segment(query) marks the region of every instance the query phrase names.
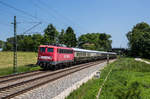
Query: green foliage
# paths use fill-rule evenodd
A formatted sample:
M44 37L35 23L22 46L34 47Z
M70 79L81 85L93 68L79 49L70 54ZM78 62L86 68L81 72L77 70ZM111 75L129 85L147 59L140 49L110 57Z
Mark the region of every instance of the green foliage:
M64 40L64 44L69 47L76 47L77 45L77 41L76 36L73 29L70 27L69 26L66 30L66 31L63 38Z
M111 49L111 45L112 41L110 40L111 36L107 34L103 33L90 33L82 35L78 38L79 40L77 41L76 35L72 27L68 27L66 30L62 29L60 33L57 30L52 24L49 24L45 30L44 31L44 35L37 34L29 35L18 35L17 38L17 47L18 51L37 51L39 45L44 44L54 45L57 44L57 43L66 45L68 47L77 47L77 46L84 49L96 50L100 50L107 51ZM9 37L11 38L8 38L4 45L5 45L3 50L6 51L13 51L13 47L14 37Z
M112 70L112 71L109 76L102 89L101 95L100 95L99 99L149 99L150 97L150 93L149 95L150 89L150 78L149 80L150 74L150 65L142 62L138 62L131 58L123 58L119 59L113 63L110 64L101 71L101 75L100 79L93 79L84 84L79 88L71 93L66 99L96 99L96 95L98 94L98 91L107 75L110 70L111 68Z
M17 50L20 51L37 51L38 47L38 46L42 44L43 36L39 34L35 34L31 35L18 35L17 38L17 43L18 41L17 46ZM13 49L13 43L14 37L10 37L12 38L8 38L5 44L4 51L12 51Z
M51 23L50 25L48 25L46 29L43 31L45 32L44 37L44 43L47 44L56 44L59 33L56 29Z
M150 58L150 27L147 23L141 22L143 23L139 23L135 26L134 26L132 30L127 33L127 37L129 41L129 46L131 50L131 55L136 56L148 58Z
M86 83L85 83L80 87L76 90L71 93L66 99L96 99L96 96L98 92L100 87L104 81L104 80L111 68L110 64L107 68L105 68L101 71L101 75L100 79L96 79L94 78L90 80Z
M95 50L101 50L106 51L111 49L111 45L112 41L110 40L111 36L107 34L103 33L89 33L87 34L81 35L79 38L79 47L86 49Z
M93 80L89 80L88 83L84 83L80 88L70 94L66 99L96 99L96 97L95 93L98 91L98 87L97 86L101 85L99 84L99 80L95 79L91 79Z
M59 38L59 44L64 44L64 36L65 32L64 29L62 29L60 34L58 38Z
M73 29L70 27L69 26L65 32L62 28L62 30L60 34L59 33L56 29L52 24L49 24L45 30L43 31L45 32L44 35L37 34L29 35L18 35L17 38L17 50L20 51L35 51L35 53L38 49L38 46L42 44L47 44L51 45L55 44L54 45L58 43L61 44L67 45L69 47L76 47L77 45L77 41L76 36ZM13 51L13 47L14 37L9 37L11 38L8 38L5 44L5 46L3 50L6 51Z
M120 99L147 99L149 97L150 99L150 95L146 94L150 91L149 87L148 89L144 86L149 86L150 81L149 79L150 75L149 70L150 72L150 66L149 64L141 63L143 62L138 62L132 59L128 58L124 59L124 58L112 64L113 68L111 73L106 82L104 87L103 88L102 93L100 98L103 99L109 98Z
M2 48L4 43L4 41L0 40L0 48Z

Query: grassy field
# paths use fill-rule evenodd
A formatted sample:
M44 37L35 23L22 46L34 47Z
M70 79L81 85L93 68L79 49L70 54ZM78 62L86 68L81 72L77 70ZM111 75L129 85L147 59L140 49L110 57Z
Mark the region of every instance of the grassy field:
M100 87L101 87L103 81L110 69L111 67L112 69L112 71L108 77L108 79L105 84L102 90L100 97L100 99L150 99L150 77L150 65L140 62L138 62L131 58L123 58L119 60L118 60L115 62L104 68L106 69L102 70L101 77L100 79L93 79L84 84L78 89L72 92L66 99L96 99L96 96Z
M37 53L33 52L18 52L17 55L18 59L17 64L18 62L18 72L24 72L34 70L40 69L38 68L41 68L35 65L37 61ZM14 70L12 70L13 66L13 52L0 52L0 76L7 75L13 73L12 71Z

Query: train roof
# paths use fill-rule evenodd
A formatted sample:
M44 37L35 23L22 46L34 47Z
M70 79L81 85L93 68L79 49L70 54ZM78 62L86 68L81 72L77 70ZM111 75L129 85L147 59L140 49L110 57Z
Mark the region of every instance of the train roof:
M78 51L85 52L89 52L102 53L106 53L108 52L101 51L89 50L76 48L73 48L74 51Z
M49 47L56 48L69 49L74 50L72 48L59 46L47 45L41 45L38 47Z
M111 54L117 54L113 52L112 52L98 51L93 50L89 50L77 48L71 48L58 46L48 45L41 45L38 47L53 47L60 48L71 49L75 51L86 52L100 53L108 54L106 53Z
M71 48L75 51L86 52L90 52L101 53L108 54L106 53L111 54L117 54L113 52L107 52L101 51L89 50L77 48Z
M107 52L110 54L116 54L118 53L112 52Z

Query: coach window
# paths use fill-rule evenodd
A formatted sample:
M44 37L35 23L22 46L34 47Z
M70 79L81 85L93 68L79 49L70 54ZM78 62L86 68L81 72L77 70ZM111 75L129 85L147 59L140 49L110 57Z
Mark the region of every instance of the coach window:
M70 52L70 50L67 50L68 55Z
M61 49L59 49L59 53L63 53L63 50Z
M64 53L64 49L61 49L62 52L60 53Z
M61 53L61 49L57 49L57 52L60 53Z
M67 51L68 50L64 49L64 53L67 53Z
M69 50L68 53L71 54L71 50Z
M49 48L48 47L47 52L53 52L53 48Z
M40 52L45 52L45 47L40 47Z

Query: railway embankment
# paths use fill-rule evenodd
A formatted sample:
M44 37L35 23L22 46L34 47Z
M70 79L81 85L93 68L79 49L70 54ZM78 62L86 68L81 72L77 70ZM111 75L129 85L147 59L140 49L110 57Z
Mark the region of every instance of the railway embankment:
M93 77L97 70L98 71L101 67L101 69L105 66L106 66L107 63L105 62L101 63L97 64L99 65L94 65L91 67L86 68L82 70L80 70L76 72L61 78L52 82L39 87L40 88L33 89L35 90L27 91L29 92L23 94L16 97L14 98L30 99L32 97L34 99L52 99L50 98L59 99L63 99L71 93L69 92L71 92L79 87L84 83L86 82Z
M135 59L131 58L122 58L112 63L107 66L101 71L100 78L98 79L93 78L76 90L71 93L66 99L96 99L99 91L101 88L101 92L99 94L99 99L123 99L121 98L130 99L149 99L150 97L150 93L149 95L150 89L150 65L143 62L137 61ZM108 75L109 71L111 73ZM107 78L106 82L105 80L106 78L107 76ZM104 80L105 82L104 84Z

